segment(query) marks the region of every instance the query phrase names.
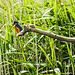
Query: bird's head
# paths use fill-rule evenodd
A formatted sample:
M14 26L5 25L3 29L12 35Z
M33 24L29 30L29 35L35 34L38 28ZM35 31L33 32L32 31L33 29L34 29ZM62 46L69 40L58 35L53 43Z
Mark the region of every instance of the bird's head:
M14 21L13 26L18 24L18 21Z

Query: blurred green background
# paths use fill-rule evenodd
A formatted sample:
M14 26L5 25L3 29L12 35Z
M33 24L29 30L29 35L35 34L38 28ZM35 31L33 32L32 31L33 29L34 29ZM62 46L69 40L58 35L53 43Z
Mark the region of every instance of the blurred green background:
M51 38L47 36L42 35L37 33L32 32L28 32L23 36L17 37L16 35L16 31L15 31L13 26L12 25L14 20L18 21L21 26L28 24L35 24L36 27L43 30L48 31L50 31L56 34L68 37L75 37L75 1L73 0L0 0L0 75L75 75L75 44L73 43L62 41L60 41L56 39Z

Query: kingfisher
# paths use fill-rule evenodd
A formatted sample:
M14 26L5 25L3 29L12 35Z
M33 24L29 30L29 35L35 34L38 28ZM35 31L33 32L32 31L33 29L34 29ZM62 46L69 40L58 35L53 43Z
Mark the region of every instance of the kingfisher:
M14 21L14 23L13 24L16 31L18 33L24 29L18 24L18 21Z
M23 29L18 23L18 21L14 21L13 25L17 33L21 32ZM35 28L35 25L33 24L28 25L33 28ZM25 33L27 32L23 33L24 36Z

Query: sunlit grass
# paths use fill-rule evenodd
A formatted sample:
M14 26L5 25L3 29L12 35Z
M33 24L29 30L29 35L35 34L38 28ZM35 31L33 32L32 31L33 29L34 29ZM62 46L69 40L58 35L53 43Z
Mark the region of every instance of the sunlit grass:
M3 68L2 66L3 73L2 73L3 75L7 73L9 74L13 74L15 75L19 74L32 75L36 75L37 71L37 68L36 68L38 65L38 71L39 75L47 74L51 75L55 75L55 73L58 75L65 74L69 74L69 73L74 75L75 73L74 74L75 67L73 55L75 55L75 51L74 50L75 46L74 42L73 44L66 43L65 45L65 42L62 42L56 39L52 39L52 38L42 35L38 34L35 35L35 33L31 32L26 33L25 35L21 37L17 37L13 26L12 25L14 20L17 20L22 26L26 24L34 24L34 20L35 22L35 26L40 29L47 31L50 31L56 34L57 34L69 37L74 37L75 35L75 14L74 16L75 10L75 4L73 0L67 0L69 1L64 0L58 3L57 4L57 0L43 0L45 1L37 0L38 1L30 0L8 0L10 1L4 0L0 0L0 41L1 57L0 62L2 62ZM39 63L36 63L36 59L38 62ZM37 55L36 53L37 50ZM7 66L7 71L6 69ZM35 20L33 19L35 18ZM36 41L35 39L36 37ZM35 14L35 17L34 16ZM37 59L38 58L38 61Z

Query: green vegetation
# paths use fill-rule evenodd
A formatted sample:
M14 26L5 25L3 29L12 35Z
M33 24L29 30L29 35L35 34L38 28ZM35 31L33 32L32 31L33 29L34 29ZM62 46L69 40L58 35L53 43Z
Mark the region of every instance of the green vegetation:
M63 2L61 2L58 0L0 0L0 75L38 75L75 75L75 43L71 43L57 40L37 33L32 32L28 32L23 36L17 37L16 35L16 31L15 31L13 26L12 25L14 20L17 20L22 26L28 24L36 24L34 25L38 28L46 31L47 30L52 32L56 34L68 37L75 37L75 4L74 0L60 0Z

